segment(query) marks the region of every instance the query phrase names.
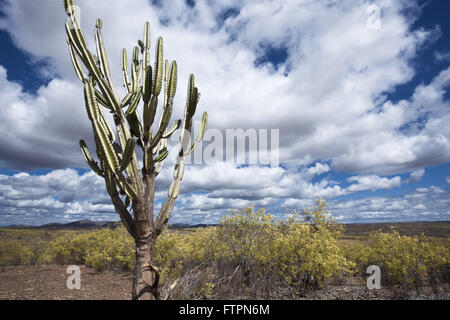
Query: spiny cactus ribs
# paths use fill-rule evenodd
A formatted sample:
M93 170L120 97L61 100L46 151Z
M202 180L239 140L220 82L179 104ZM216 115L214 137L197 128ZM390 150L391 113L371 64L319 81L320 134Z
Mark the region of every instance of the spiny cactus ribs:
M143 40L139 40L133 50L132 60L129 69L126 49L122 49L122 72L126 96L120 99L111 78L110 70L101 31L104 23L98 18L95 29L96 55L90 52L76 15L76 7L73 0L64 0L64 6L69 18L66 22L67 43L75 72L84 85L84 96L88 116L92 124L98 161L95 161L85 142L81 139L80 146L87 163L94 172L105 179L106 187L116 210L125 226L136 242L136 267L134 275L133 298L154 298L158 297L157 290L158 268L152 264L156 239L166 226L171 215L184 173L185 157L191 153L202 139L206 128L207 120L207 112L203 114L201 125L197 136L191 145L192 120L199 102L200 94L191 73L189 79L184 120L177 120L169 127L177 85L177 65L175 61L163 60L163 39L159 37L156 44L154 68L150 64L150 22L145 22ZM167 198L155 220L154 205L155 177L161 172L164 161L168 157L167 139L181 127L181 145L174 170L173 180L170 186ZM117 131L117 137L103 114L102 106L112 113ZM162 113L157 127L155 119L159 100L162 100ZM136 151L137 146L143 150L143 168L139 164ZM137 110L142 100L143 104L142 122ZM163 98L159 99L164 84ZM120 194L125 194L125 199L120 198Z

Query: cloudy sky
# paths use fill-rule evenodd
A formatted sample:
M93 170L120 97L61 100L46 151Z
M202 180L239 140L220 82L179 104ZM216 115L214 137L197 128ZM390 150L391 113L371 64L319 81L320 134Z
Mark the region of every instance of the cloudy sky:
M215 223L225 212L250 205L267 208L273 213L281 216L296 208L310 207L319 195L326 199L334 216L341 222L419 221L450 220L450 23L447 16L450 6L447 1L381 0L287 0L283 1L203 0L128 0L78 0L82 26L92 49L95 18L103 18L103 32L114 79L122 95L120 60L120 49L127 48L129 52L141 37L144 21L150 21L153 46L158 36L164 37L165 57L177 61L179 69L179 89L175 101L175 116L182 117L188 74L194 72L202 97L198 109L209 113L209 127L203 147L213 140L215 135L228 129L279 129L279 166L247 165L226 159L188 166L171 222ZM85 139L92 146L92 133L83 102L82 87L75 75L66 46L64 24L66 17L61 0L0 0L0 225L66 222L83 219L118 220L106 194L103 181L87 169L78 146L79 139ZM173 168L169 160L158 179L157 206L165 199Z

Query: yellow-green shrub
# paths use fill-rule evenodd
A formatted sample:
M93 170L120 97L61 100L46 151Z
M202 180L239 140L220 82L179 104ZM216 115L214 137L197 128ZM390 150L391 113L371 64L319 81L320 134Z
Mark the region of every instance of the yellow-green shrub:
M22 242L17 240L2 240L0 243L0 266L9 266L28 265L32 263L33 259L33 249L29 246Z
M114 229L104 229L91 232L70 237L64 236L56 239L50 243L45 254L48 261L53 261L60 264L84 264L94 267L98 272L107 269L117 269L123 271L133 270L135 261L134 241L127 233L124 227Z
M164 281L168 278L176 278L180 276L182 269L183 253L186 249L183 243L183 236L178 232L169 232L166 230L158 237L156 247L155 261L159 268L161 272L161 280Z
M350 269L351 274L365 274L366 268L370 265L369 260L370 250L368 245L366 241L354 240L347 241L341 240L340 244L343 254L347 260L353 263Z
M301 214L295 213L287 219L276 221L275 217L269 214L263 209L256 211L252 207L241 210L223 218L218 228L218 236L220 251L220 258L242 266L247 276L253 276L253 280L262 279L270 283L276 283L280 281L296 295L304 295L307 290L321 287L326 279L337 276L350 271L354 264L346 259L338 243L341 228L330 216L325 202L321 198L311 210L304 210Z
M275 239L273 246L272 262L276 267L284 283L294 292L301 295L311 289L319 288L323 286L325 280L335 276L350 272L355 265L346 259L338 243L335 233L325 228L320 228L316 230L309 225L305 224L295 224L290 227L288 231Z
M253 207L249 207L235 212L231 215L223 217L217 229L217 241L219 258L228 260L239 264L245 268L256 268L256 266L261 265L268 262L270 248L276 236L275 218L263 209L255 211Z
M381 269L382 281L386 285L392 285L407 289L415 288L419 291L424 286L424 281L427 281L436 292L438 284L448 282L449 269L450 263L450 249L446 246L432 241L422 235L421 237L415 236L414 237L401 235L398 232L394 231L389 233L377 232L370 235L367 241L363 242L356 241L343 245L343 249L346 257L357 265L357 270L365 277L365 270L370 265L378 265Z

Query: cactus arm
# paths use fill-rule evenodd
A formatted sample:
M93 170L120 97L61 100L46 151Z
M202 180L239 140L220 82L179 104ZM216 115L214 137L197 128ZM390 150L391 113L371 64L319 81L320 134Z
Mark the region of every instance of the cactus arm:
M154 138L152 139L151 144L151 148L153 148L157 146L164 134L169 124L173 109L173 103L171 99L170 99L166 105L163 110L163 113L160 120L160 125L158 130Z
M163 134L162 138L165 139L167 139L171 137L173 133L181 127L182 122L181 120L178 120L174 121L170 129L167 130L165 134Z
M184 117L183 130L181 138L181 144L180 155L185 155L188 151L187 147L190 141L191 137L190 137L192 129L192 118L195 113L199 97L198 90L195 85L194 75L191 74L189 78L188 85L186 104Z
M153 70L150 65L150 56L149 52L150 46L150 25L146 21L144 29L143 55L144 55L143 65L144 75L143 74L144 82L143 86L144 90L144 137L143 141L145 145L144 150L144 172L152 172L154 163L152 151L153 143L151 140L151 131L152 125L155 119L156 111L158 104L158 96L161 89L163 70L163 64L162 62L163 56L162 37L158 38L157 44L156 46L154 75L152 75ZM166 118L168 115L170 120L171 110L169 115L166 111Z
M95 94L98 102L105 107L111 110L113 110L111 106L104 96L103 96L101 92L99 92L96 88L95 90Z
M160 36L157 41L155 56L154 76L152 90L153 95L159 96L158 95L160 94L162 86L163 74L163 69L164 65L163 58L163 40Z
M80 48L78 47L77 42L76 42L72 32L71 31L68 20L65 24L66 34L70 44L72 45L75 52L85 65L87 64L87 63L82 54L82 52Z
M144 40L141 44L141 46L143 57L142 65L143 75L142 74L143 80L144 102L147 103L150 99L151 90L152 86L152 79L151 81L152 74L152 70L150 64L150 55L149 51L150 47L150 26L149 22L146 22L144 28Z
M202 121L199 131L196 137L194 142L191 146L187 153L185 153L186 156L192 153L199 142L203 139L207 124L208 119L207 118L207 114L205 111L203 114Z
M87 77L87 76L83 69L79 60L80 59L75 49L73 44L71 43L69 38L68 37L67 42L71 58L72 63L74 67L77 76L83 83Z
M112 80L111 79L110 70L107 58L107 56L102 35L101 30L102 26L102 22L101 19L97 19L95 34L95 38L97 54L99 62L98 64L101 72L109 85L114 92L116 98L118 99L117 93L115 91Z
M137 92L134 95L130 103L130 107L127 110L125 114L125 116L129 116L130 114L135 113L136 110L139 104L140 100L142 96L142 90L140 87Z
M97 53L99 70L110 86L111 86L110 75L110 71L109 66L107 62L106 52L105 51L103 39L101 33L102 23L100 19L97 19L95 34L96 51Z
M144 74L143 67L143 62L144 61L140 60L138 66L138 75L137 80L138 78L138 84L142 84L143 74Z
M154 159L154 163L162 162L167 158L168 154L167 148L166 150L162 151L159 155L159 156Z
M73 13L74 12L68 12L68 15L72 24L73 28L66 27L69 38L73 39L73 41L76 46L80 51L80 55L87 68L90 72L91 76L95 79L99 86L102 92L107 99L110 104L115 107L113 109L117 112L119 108L119 102L116 98L112 90L102 77L101 73L97 66L94 58L88 49L78 21ZM67 0L65 1L73 3L74 1Z
M131 131L133 135L141 140L143 135L142 132L143 131L141 123L139 119L138 113L134 113L127 116L127 120L129 123Z
M102 111L100 107L98 110L98 117L99 123L100 125L107 134L108 137L111 143L114 143L115 141L115 135L112 129L109 124L104 117Z
M84 157L87 163L93 171L97 174L102 177L105 177L105 175L98 165L97 162L95 162L84 140L80 140L80 147Z
M100 18L97 21L95 33L96 45L97 49L97 53L99 60L100 70L103 74L113 93L117 101L118 99L119 101L118 95L112 81L106 52L102 35L101 30L102 26L102 22Z
M140 65L139 60L139 49L136 45L133 50L133 57L131 65L131 81L132 85L131 85L133 93L134 91L135 93L138 89L139 84L138 80L138 69Z
M144 116L143 114L144 120L144 142L146 142L150 141L151 135L151 131L152 125L154 121L156 113L158 101L158 96L152 96L150 102L145 103L144 106Z
M153 151L153 155L154 155L159 152L160 155L166 152L168 156L167 147L167 141L166 139L162 139L157 149ZM154 170L155 177L159 174L162 169L164 162L164 161L166 158L159 160L161 161L156 161L160 159L155 159L155 169Z
M125 48L123 49L122 50L122 72L124 85L128 93L132 93L132 89L130 81L128 72L127 59L127 52Z
M187 98L183 126L184 129L182 134L180 150L174 170L173 180L168 191L168 196L157 217L155 224L155 231L157 235L163 231L167 224L173 210L175 201L179 194L181 182L184 174L186 152L189 141L192 128L192 118L195 113L199 98L198 88L195 87L195 83L194 76L191 74L189 78L187 94ZM207 123L207 114L204 112L198 139L202 139ZM171 85L169 83L169 102L171 99L171 95L175 93L176 87L170 92ZM176 75L176 64L174 64L175 73ZM196 144L194 143L194 149Z
M127 106L132 102L132 98L134 97L134 93L132 92L128 92L130 93L127 93L125 97L122 99L121 106L123 108Z
M168 86L166 94L168 100L169 98L174 99L176 93L177 85L177 65L176 61L172 61L169 70L168 68L169 73L168 78L169 76L168 82ZM168 61L165 66L168 67Z
M143 99L144 103L148 104L151 98L152 78L152 68L151 66L147 66L145 72L145 74L143 84Z
M167 59L165 60L164 75L164 97L163 104L164 106L167 102L168 83L169 73L169 63Z
M92 84L89 82L85 82L85 100L88 112L88 116L91 121L93 125L94 130L97 135L99 139L102 152L105 155L108 166L111 171L115 171L118 166L119 161L111 142L108 138L106 133L104 129L101 125L99 121L99 109L96 101Z
M126 168L127 168L131 161L135 146L135 142L134 139L130 138L127 142L126 147L123 153L122 161L121 162L120 169L118 170L122 171Z
M157 217L155 224L155 232L157 237L163 231L167 224L170 218L171 213L173 210L174 204L176 199L171 197L168 197L164 203Z
M111 175L109 174L105 176L106 187L107 185L107 190L111 198L116 212L118 213L126 228L132 237L136 238L136 230L135 223L131 215L127 209L128 205L124 204L120 197L115 183Z
M175 201L179 194L181 180L182 180L184 172L184 168L185 156L178 156L176 165L174 171L174 178L171 184L169 189L168 196L161 209L157 217L155 224L155 231L158 236L164 229L166 227L172 213Z
M88 81L85 82L85 101L88 113L88 116L92 123L99 140L102 153L105 157L108 170L113 173L119 184L131 198L135 199L137 196L136 191L126 180L119 170L119 159L114 149L112 142L108 137L108 133L102 125L100 120L101 114L96 100L93 85Z
M167 96L167 100L164 105L163 113L160 119L159 128L154 138L152 139L151 148L153 148L157 146L160 140L164 135L167 129L172 114L173 106L173 99L175 95L176 91L177 81L177 65L175 61L173 61L170 66L168 84L167 91L165 95L165 99ZM161 62L161 70L162 68L162 60Z

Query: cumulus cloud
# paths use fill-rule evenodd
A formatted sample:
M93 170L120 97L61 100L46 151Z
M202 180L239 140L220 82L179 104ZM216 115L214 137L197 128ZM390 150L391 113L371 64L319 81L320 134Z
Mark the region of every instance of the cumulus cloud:
M55 221L75 220L88 218L94 220L117 219L114 213L114 209L105 190L104 183L101 178L92 172L81 174L71 168L62 170L55 170L43 175L31 175L27 173L21 173L10 176L0 174L0 225L9 224L42 224Z
M425 171L422 167L422 169L414 170L416 171L411 172L409 181L412 181L417 182L421 180L425 173Z
M348 178L348 181L353 182L357 182L349 187L348 188L349 191L357 191L370 190L374 191L378 189L391 189L395 187L400 186L401 182L401 178L399 176L390 179L388 178L381 178L377 176L371 175L369 176L357 176Z
M340 201L334 200L330 202L330 208L339 221L344 222L355 222L362 221L370 222L393 221L445 221L449 219L450 215L449 207L450 203L450 189L445 189L437 188L443 192L434 192L426 188L420 188L413 192L404 195L395 197L371 197L363 199Z
M79 155L78 144L79 139L91 136L89 122L85 115L82 92L78 86L64 80L54 79L46 86L41 87L35 96L24 92L22 87L18 84L7 80L7 73L4 67L0 65L0 125L0 166L15 170L27 170L39 168L62 168L72 166L80 167L82 163Z

